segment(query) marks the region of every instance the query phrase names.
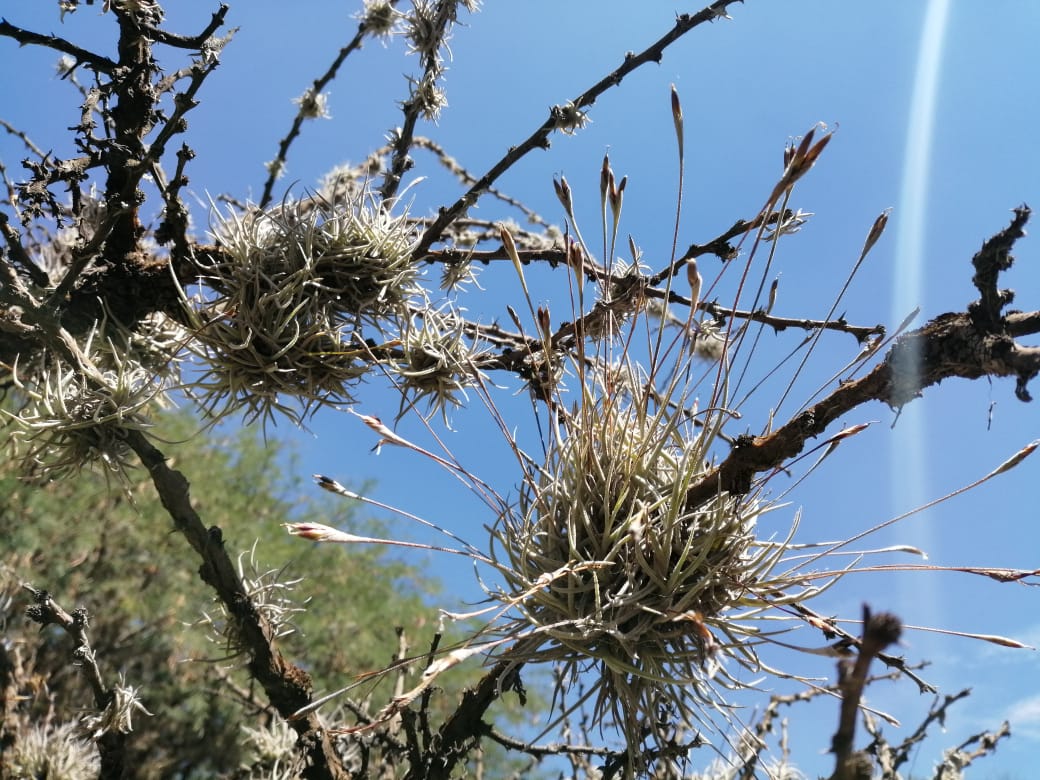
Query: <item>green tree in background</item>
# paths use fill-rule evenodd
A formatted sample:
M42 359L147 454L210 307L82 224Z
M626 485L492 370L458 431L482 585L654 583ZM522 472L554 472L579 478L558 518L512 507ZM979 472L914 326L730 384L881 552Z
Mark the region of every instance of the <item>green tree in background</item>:
M51 482L42 487L24 482L14 460L6 460L0 473L0 537L4 538L3 593L16 613L33 600L19 582L42 582L62 602L89 610L91 647L107 670L115 670L141 692L142 704L153 714L133 718L134 738L128 748L128 762L141 777L215 777L257 764L261 742L275 740L277 716L229 652L223 632L226 615L198 576L184 546L152 492L142 488L124 494L102 474L85 472L75 480ZM291 458L276 438L263 439L256 430L225 425L225 432L196 436L198 423L186 412L161 415L154 434L175 444L173 464L191 463L193 498L210 523L218 526L245 575L263 585L283 586L298 579L295 585L258 596L287 610L289 633L278 640L285 652L309 659L308 670L320 690L331 690L358 675L385 667L401 649L397 628L412 642L429 636L432 610L423 602L435 592L432 579L370 547L358 550L347 559L312 545L302 545L285 535L279 525L291 519L319 518L379 534L385 531L330 500L299 498L310 493L286 475ZM7 758L20 753L19 743L31 729L61 730L85 705L85 685L71 660L71 638L52 628L43 630L13 615L7 619L2 650L6 690L3 735ZM378 693L368 685L371 696L386 696L386 679ZM243 725L266 732L251 737Z

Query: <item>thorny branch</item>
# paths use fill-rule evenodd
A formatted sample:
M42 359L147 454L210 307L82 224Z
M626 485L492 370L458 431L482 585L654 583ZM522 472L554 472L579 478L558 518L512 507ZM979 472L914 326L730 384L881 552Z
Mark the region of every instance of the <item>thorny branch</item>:
M113 60L85 49L76 46L58 36L38 34L18 27L9 23L6 19L0 19L0 36L10 37L21 45L40 45L71 56L79 63L84 63L97 72L111 75L118 66Z
M933 723L945 724L947 710L954 704L970 695L970 689L962 689L959 693L938 697L918 727L897 746L889 745L871 718L865 718L866 729L875 741L864 750L875 756L879 768L885 776L894 777L899 767L910 759L912 749L926 738L928 730Z
M1023 401L1031 400L1026 386L1040 371L1040 348L1022 346L1015 343L1011 333L980 331L970 313L946 313L938 316L921 328L902 335L889 350L882 361L863 377L842 383L831 394L768 435L740 437L731 453L702 480L691 487L686 496L687 506L696 507L723 491L740 495L749 492L755 475L780 467L786 460L799 454L809 439L819 435L833 422L854 408L870 401L882 401L897 410L919 396L924 389L953 377L975 379L985 376L1015 376L1016 396ZM1035 325L1038 319L1032 314L1024 318L1009 315L1008 320L1017 323L1016 334L1036 332L1023 324ZM1021 231L1030 211L1024 206L1017 210L1010 231ZM1013 232L1005 231L1004 250L1007 264L1013 259L1006 253L1013 241Z
M82 668L91 689L97 711L103 714L92 718L100 721L116 704L116 690L108 687L104 684L98 662L88 637L89 617L87 610L81 607L70 614L55 601L47 591L24 584L25 589L33 595L34 604L27 609L27 617L42 628L52 624L60 626L74 641L75 647L72 654L74 663ZM115 779L129 777L126 761L126 729L114 723L115 727L103 729L97 740L101 764L101 776Z
M855 725L870 665L873 659L889 645L899 640L902 629L900 621L893 615L886 613L872 614L868 606L863 605L863 634L855 661L841 660L838 666L838 683L842 696L839 725L832 741L832 751L835 755L835 770L830 780L869 780L873 768L865 756L853 752Z
M954 704L970 695L970 689L964 689L959 692L936 700L918 727L898 745L893 746L888 743L876 722L870 717L864 717L866 729L874 739L864 752L874 757L882 780L894 780L899 777L898 768L911 759L911 752L927 735L928 728L936 723L945 727L947 710ZM942 759L936 766L932 776L934 780L957 780L964 776L963 771L978 758L995 752L998 742L1010 736L1010 725L1005 720L997 730L980 732L967 738L954 748L945 751Z
M248 666L251 674L264 689L272 705L287 719L311 702L311 679L307 673L287 660L273 645L273 632L266 619L257 610L245 590L231 558L225 549L220 527L206 528L191 502L188 482L181 473L168 467L164 455L138 431L127 433L128 442L148 470L164 507L203 563L199 571L201 577L218 595L239 626L240 638L250 657ZM298 735L299 745L308 757L308 768L304 774L308 778L337 780L346 776L328 733L314 713L289 721Z
M509 690L519 684L519 668L514 664L504 661L498 663L487 672L477 685L463 694L460 704L438 731L435 739L420 761L412 764L406 780L450 780L454 770L467 756L472 746L491 728L483 719L488 709L504 690Z
M390 132L392 154L389 168L385 174L380 194L384 201L391 201L398 191L404 175L412 163L409 157L409 152L414 142L415 127L420 117L436 118L443 104L438 81L442 78L444 70L440 49L447 44L451 27L455 23L459 5L463 4L464 0L439 0L432 6L415 3L411 37L413 47L420 53L424 73L417 79L411 79L411 95L402 103L403 121L402 126Z
M31 165L32 179L20 187L27 216L39 214L41 202L60 213L49 187L64 181L73 193L74 216L79 217L80 183L88 169L102 165L107 173L102 207L88 237L82 231L59 285L49 291L47 306L71 333L78 335L90 329L106 312L131 327L154 311L177 312L179 300L164 262L153 257L140 245L146 232L138 213L145 196L138 188L144 175L152 173L162 181L161 160L172 137L186 130L185 114L197 105L195 97L202 84L218 65L216 54L223 42L213 42L212 33L221 26L228 9L222 5L200 36L177 39L177 46L197 42L200 58L178 76L164 80L154 57L152 40L141 31L154 28L163 14L156 4L136 9L113 8L119 28L119 62L98 71L111 76L111 81L89 92L80 125L73 129L84 156L66 161L44 159ZM182 150L174 183L167 191L167 236L182 255L188 250L187 219L178 215L177 191L184 181L184 165L193 153ZM0 223L11 256L39 288L50 288L50 280L34 262L5 214L0 216ZM36 351L30 340L12 334L0 349L0 362L12 364L17 356ZM183 76L189 77L189 85L173 97L173 110L166 116L159 105L163 96ZM34 36L31 41L65 52L72 45L51 36ZM95 135L93 113L102 112L110 133L102 138ZM20 41L26 36L9 25L0 30ZM113 101L110 109L98 105L102 94ZM93 62L88 53L79 58Z
M561 126L561 113L564 109L557 105L548 117L526 140L513 147L462 196L453 204L440 210L437 218L424 233L414 253L415 259L422 259L451 223L467 212L496 180L527 154L538 148L548 148L550 135ZM624 77L639 67L650 62L660 62L666 48L694 28L725 15L727 7L739 0L719 0L696 14L679 14L673 28L656 42L639 54L629 53L619 67L568 103L567 110L580 115L609 89L620 85Z
M259 208L264 208L271 202L275 183L279 175L284 169L290 147L299 135L304 123L309 117L307 98L316 101L328 84L334 79L348 56L355 51L360 49L363 41L368 32L368 22L362 19L354 36L347 45L341 48L336 57L325 73L314 81L301 101L299 109L287 134L280 140L278 151L275 158L268 166L269 171L259 202Z

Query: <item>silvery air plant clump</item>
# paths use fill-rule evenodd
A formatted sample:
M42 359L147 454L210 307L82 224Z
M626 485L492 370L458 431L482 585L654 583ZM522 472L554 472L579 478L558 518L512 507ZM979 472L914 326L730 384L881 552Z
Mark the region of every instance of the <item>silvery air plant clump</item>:
M195 348L206 368L190 389L215 417L244 408L250 418L271 417L277 410L296 420L299 415L284 399L294 399L306 413L321 404L337 405L351 403L350 387L367 371L367 346L354 335L363 324L380 329L387 319L398 313L415 291L416 268L410 256L417 237L405 215L392 215L391 204L377 202L363 191L350 202L332 206L320 198L285 203L273 209L221 217L214 231L221 247L212 261L199 262L199 280L206 291L186 301L195 331Z
M88 338L80 359L91 362L90 371L71 367L55 356L45 356L28 376L22 378L15 372L15 380L28 402L16 414L10 415L16 427L12 442L28 476L40 480L60 479L76 475L84 467L99 463L105 473L124 478L134 456L125 436L128 430L144 431L150 427L149 412L153 404L166 405L166 380L109 341L103 348L95 348L96 328Z
M462 317L450 307L438 309L428 305L419 312L412 313L400 331L400 352L393 369L402 396L399 417L415 405L424 405L428 417L439 412L446 426L450 427L448 419L448 409L460 407L467 399L465 390L477 377L476 361L479 356L479 347L467 338Z
M694 424L695 402L674 385L662 395L649 396L638 382L618 380L634 372L603 372L597 380L583 380L581 404L565 416L541 466L529 466L516 510L504 513L493 531L496 552L507 586L493 595L515 609L504 633L520 638L504 656L524 664L549 663L561 666L563 685L592 670L584 679L595 688L595 716L618 724L633 754L647 736L661 746L670 740L670 728L682 723L708 728L729 720L721 689L743 687L727 668L727 660L758 672L754 619L768 608L808 597L809 591L771 573L786 551L784 542L759 539L758 520L771 507L754 495L737 497L721 492L703 504L688 505L685 494L710 469L710 448L718 433L718 414L702 428Z

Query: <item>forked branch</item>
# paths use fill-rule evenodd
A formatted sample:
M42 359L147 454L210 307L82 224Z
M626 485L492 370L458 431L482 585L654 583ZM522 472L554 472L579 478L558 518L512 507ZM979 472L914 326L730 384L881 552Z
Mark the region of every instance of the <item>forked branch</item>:
M895 341L881 362L863 377L841 383L832 393L772 432L761 436L740 436L730 454L703 479L691 487L686 496L687 507L696 507L715 497L720 491L741 496L748 493L757 474L780 468L785 461L799 454L810 439L819 435L833 422L856 407L871 401L880 401L897 410L921 395L923 390L951 377L975 379L985 376L1016 377L1016 396L1023 401L1031 400L1026 384L1040 372L1040 348L1016 344L1013 337L1037 332L1040 320L1036 314L1013 314L1001 317L1001 327L979 327L975 314L986 307L975 302L963 313L948 313L937 316L921 328L907 333ZM1005 269L1011 262L1009 251L1014 239L1021 235L1030 210L1024 206L1016 210L1010 229L1000 233L985 246L999 245Z

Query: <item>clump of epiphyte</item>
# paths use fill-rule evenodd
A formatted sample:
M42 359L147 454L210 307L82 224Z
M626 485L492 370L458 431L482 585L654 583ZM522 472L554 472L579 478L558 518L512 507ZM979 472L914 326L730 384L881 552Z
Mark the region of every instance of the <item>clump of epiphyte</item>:
M555 128L560 130L566 134L571 135L586 127L591 120L587 117L587 111L571 102L565 104L554 106L551 111L551 115Z
M322 286L330 297L330 304L342 318L373 321L397 311L398 307L416 292L417 269L411 255L419 237L405 214L393 215L386 204L375 204L362 192L352 204L331 211L320 204L312 211L307 223L318 229L318 235L314 241L315 264Z
M91 357L100 369L117 368L120 363L128 360L150 370L169 385L175 385L179 380L179 371L185 347L191 339L182 325L163 313L155 312L142 319L131 329L111 314L107 306L102 302L105 314L102 320L96 323L91 341L98 347Z
M277 158L270 161L265 162L264 166L270 176L274 179L280 179L286 174L287 166L284 160L280 158Z
M590 312L583 320L582 326L584 336L594 341L599 341L616 335L627 319L647 306L645 291L646 281L638 264L629 265L620 259L615 262L615 271L601 293L601 298Z
M411 93L410 100L417 105L423 118L429 121L437 122L443 108L447 106L447 99L446 92L439 85L436 78L429 76L418 79L411 79L409 84Z
M364 0L364 10L357 16L364 25L365 33L380 38L387 38L398 31L400 22L405 15L394 8L394 3L389 0Z
M342 164L334 168L324 175L320 181L317 192L318 201L335 207L342 205L351 207L365 195L368 183L382 172L382 157L375 153L359 165Z
M309 88L300 96L293 99L294 103L299 106L300 115L305 119L311 119L330 118L330 114L328 108L328 93L316 92L313 88Z
M265 780L277 780L299 777L303 767L299 766L301 760L295 749L297 738L295 731L283 720L277 718L269 726L265 725L255 729L243 725L244 742L252 761L242 766L243 773L248 772L247 778L265 778Z
M98 776L99 761L97 748L78 734L76 727L71 724L55 725L36 724L20 735L5 751L0 763L0 774L9 777L30 778L45 777L57 780L89 780Z
M696 506L687 506L686 491L709 472L707 451L714 435L693 425L683 404L649 403L646 394L605 394L595 399L587 388L582 405L567 419L540 468L529 468L517 511L504 513L493 532L507 587L494 595L520 612L506 630L521 638L506 656L523 663L551 662L562 666L564 681L597 664L597 716L612 716L624 732L633 751L648 731L658 736L661 713L668 710L676 721L703 723L705 707L722 706L712 681L726 657L754 667L755 652L742 641L753 631L741 622L755 614L753 594L783 590L784 584L765 581L783 546L761 543L756 538L757 518L768 508L753 497L734 497L723 492Z
M424 402L430 416L439 411L446 421L448 407L459 407L466 398L465 388L474 382L476 371L474 360L478 353L478 347L465 335L464 320L451 311L440 311L430 308L410 317L400 336L400 357L393 368L402 393L401 415L407 409Z
M63 227L67 222L63 219L58 221L58 229L53 232L45 231L41 234L28 234L27 248L33 257L36 266L42 270L55 286L59 282L74 261L78 253L84 251L84 246L94 240L98 231L108 218L108 209L104 199L100 197L95 186L79 191L76 200L78 207L74 214L74 227Z
M690 351L696 356L713 362L721 359L725 353L726 337L725 325L710 315L703 316L699 320L694 317L684 318L676 315L663 301L652 299L647 301L646 311L660 320L663 325L677 327L685 332L684 343L689 345Z
M439 285L442 290L455 292L463 290L467 285L472 284L478 287L476 270L470 261L463 261L451 263L444 263Z
M417 271L410 255L416 237L405 216L392 216L386 207L375 205L362 192L350 203L331 205L319 199L283 205L276 209L222 218L215 231L223 249L213 261L198 265L201 280L216 296L198 296L189 306L196 337L195 348L206 363L206 370L192 388L205 407L218 416L244 407L251 419L278 410L296 419L296 413L281 400L290 397L303 405L305 414L318 405L351 403L349 387L367 371L364 344L356 342L354 332L363 322L379 327L384 318L396 313L414 291Z
M58 479L75 475L86 466L99 462L108 472L123 477L131 465L132 452L125 438L129 430L144 430L150 427L147 408L154 403L166 404L164 383L153 371L109 346L102 365L110 367L90 372L68 366L60 360L44 358L42 365L30 379L14 375L15 383L28 402L17 413L10 416L16 427L13 439L27 475L35 479Z
M710 361L719 361L725 353L726 335L723 328L718 321L713 318L706 318L697 324L690 335L693 351L697 356Z
M301 604L294 596L293 591L303 578L286 578L286 569L262 569L256 557L256 544L247 554L240 554L238 561L238 575L252 608L250 613L262 618L272 640L290 635L296 631L294 617L306 610L306 600ZM251 651L245 638L240 616L231 612L222 600L214 599L220 613L213 615L204 612L196 624L210 629L208 639L221 646L224 660L231 660Z
M99 713L91 713L84 716L80 724L80 729L94 741L107 734L127 734L133 731L132 719L134 714L139 713L152 716L140 700L139 689L126 685L124 679L112 689L108 705Z

